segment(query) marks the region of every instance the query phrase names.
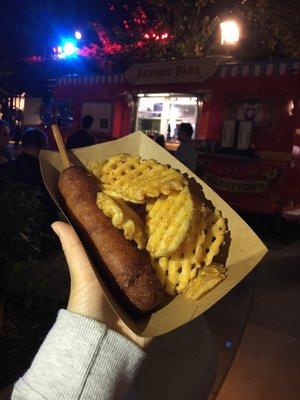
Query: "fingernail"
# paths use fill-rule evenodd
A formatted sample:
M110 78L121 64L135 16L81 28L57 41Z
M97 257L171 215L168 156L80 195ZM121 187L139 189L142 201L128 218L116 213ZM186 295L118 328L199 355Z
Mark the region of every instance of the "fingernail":
M51 223L51 227L57 236L59 236L59 230L57 228L56 223L55 221L52 225Z

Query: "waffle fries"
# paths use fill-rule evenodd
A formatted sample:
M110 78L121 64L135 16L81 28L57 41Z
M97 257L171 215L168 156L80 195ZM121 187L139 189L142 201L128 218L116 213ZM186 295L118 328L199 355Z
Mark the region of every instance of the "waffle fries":
M152 198L158 198L161 194L168 195L175 191L180 191L187 183L183 176L177 171L165 165L159 164L154 160L143 160L139 157L126 154L122 154L111 157L106 163L93 163L91 167L92 172L99 178L103 192L115 198L122 198L123 200L142 204Z
M205 240L203 244L203 248L206 254L203 260L206 266L210 265L213 259L219 252L220 246L223 244L226 227L225 221L221 214L220 210L216 210L213 212L210 210L209 214L206 219L205 224L206 222L206 233Z
M147 238L146 237L144 224L138 215L121 199L114 199L103 193L98 193L97 198L97 206L102 209L103 213L111 219L112 223L115 227L124 231L125 237L129 240L133 240L136 242L139 249L144 249L146 245Z
M223 243L226 230L226 223L219 210L212 210L206 206L197 198L191 195L186 179L177 171L165 165L160 164L153 160L143 160L139 157L126 154L120 154L109 158L107 161L91 164L91 170L99 179L102 192L98 194L97 203L99 208L111 219L114 226L123 230L126 238L130 240L135 240L140 249L146 249L150 254L154 268L159 279L167 294L174 295L182 293L187 299L196 300L222 281L225 277L225 269L222 265L215 263L214 259L218 254ZM145 223L126 202L144 204L146 209L146 216Z
M214 212L200 203L197 199L193 199L194 205L194 214L192 224L185 241L171 256L158 258L153 260L153 264L157 274L167 293L171 295L184 292L190 282L194 279L200 268L204 265L209 265L214 256L218 254L220 246L223 243L225 230L225 221L218 209Z
M152 257L156 258L169 255L178 249L185 239L192 221L193 213L193 204L189 188L186 186L182 191L171 194L168 196L162 196L153 203L151 203L146 207L147 213L146 222L148 239L147 248Z
M167 293L171 295L182 292L186 287L190 280L194 278L197 270L200 266L200 261L203 255L203 250L202 245L205 239L204 229L206 228L205 221L206 210L205 206L198 201L194 199L194 211L192 224L185 241L170 257L162 257L153 261L154 267Z
M225 276L226 270L223 266L214 263L209 266L205 266L199 269L195 278L190 281L187 286L184 292L184 296L188 299L197 300L204 295L221 282L225 279L226 275Z

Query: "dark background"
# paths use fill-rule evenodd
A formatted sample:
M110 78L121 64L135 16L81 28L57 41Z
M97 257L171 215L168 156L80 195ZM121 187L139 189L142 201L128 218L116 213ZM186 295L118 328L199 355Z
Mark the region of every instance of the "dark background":
M88 28L88 22L95 21L107 20L107 2L99 0L27 0L23 1L17 0L0 0L0 59L16 59L35 54L43 54L47 48L59 44L62 36L72 36L76 29L80 30L86 35L88 40L91 33Z

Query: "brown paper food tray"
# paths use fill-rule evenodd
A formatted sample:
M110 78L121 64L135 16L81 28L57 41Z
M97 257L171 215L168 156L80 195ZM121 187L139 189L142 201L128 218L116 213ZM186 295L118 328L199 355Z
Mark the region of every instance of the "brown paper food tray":
M208 202L212 202L213 206L221 210L223 215L226 219L229 231L226 242L228 246L222 251L226 260L227 278L211 291L197 301L185 299L182 295L178 295L165 302L158 310L142 318L132 317L118 302L107 286L101 275L101 266L94 265L101 285L112 307L124 322L136 333L142 336L158 336L170 331L192 320L204 312L219 300L243 279L259 262L266 253L267 249L258 237L230 206L221 199L212 189L169 153L142 133L136 132L115 141L74 150L71 158L74 163L81 163L87 166L91 161L100 161L119 153L128 153L132 155L139 155L143 158L148 159L152 158L163 164L168 164L186 174L191 178L191 189L197 192L200 197L204 195ZM64 168L59 152L43 151L40 157L40 164L43 177L48 190L61 210L65 214L64 206L58 191L57 184L59 172Z

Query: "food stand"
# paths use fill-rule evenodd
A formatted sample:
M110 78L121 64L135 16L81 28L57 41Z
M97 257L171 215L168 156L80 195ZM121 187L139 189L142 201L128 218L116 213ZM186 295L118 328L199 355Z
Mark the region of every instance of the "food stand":
M220 65L215 58L204 58L200 59L132 65L124 75L86 76L70 76L60 78L54 92L52 113L59 124L65 137L78 128L83 115L90 114L95 117L93 133L98 142L110 140L123 136L135 130L141 130L151 136L163 134L167 140L167 148L174 151L178 145L176 138L177 128L181 122L190 122L194 129L194 139L199 150L199 174L233 206L240 209L267 214L275 214L291 219L300 218L300 189L298 183L300 179L300 63L294 59L275 62L233 62Z

